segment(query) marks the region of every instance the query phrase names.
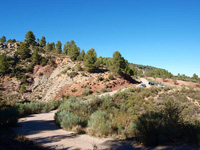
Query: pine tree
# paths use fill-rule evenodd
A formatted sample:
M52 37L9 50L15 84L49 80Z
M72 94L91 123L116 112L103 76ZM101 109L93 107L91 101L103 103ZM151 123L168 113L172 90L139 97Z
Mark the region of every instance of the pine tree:
M35 40L36 40L35 36L32 31L28 31L26 35L25 36L25 41L30 45L34 45L35 44Z
M52 42L50 44L50 51L54 51L55 49L55 44L56 43Z
M199 79L197 78L199 78L197 74L194 73L192 79L197 80Z
M83 49L82 50L79 55L77 59L80 61L83 61L84 60L85 52Z
M50 46L49 42L47 42L46 48L45 46L46 51L51 51L51 44Z
M88 50L84 57L84 66L86 71L90 72L94 72L96 69L96 64L95 64L97 60L97 57L95 49L91 48L93 49Z
M43 35L40 41L40 46L42 47L46 46L46 40L44 36Z
M71 60L77 60L78 57L80 53L80 48L75 45L77 44L73 43L71 46L70 52L70 56Z
M41 58L39 54L38 53L38 49L36 49L33 51L32 58L32 63L33 65L37 65L40 64Z
M16 53L20 56L20 58L24 60L25 59L30 57L30 51L29 47L27 43L22 43L19 47Z
M0 38L0 42L5 43L6 42L6 38L7 37L3 36Z
M61 53L62 51L61 46L62 48L62 43L59 41L57 41L56 48L57 53Z
M71 43L67 41L66 44L66 50L65 52L68 56L70 54L71 44Z
M119 51L115 51L117 52L114 52L113 57L111 61L111 67L110 65L111 71L112 71L119 74L122 74L126 67L126 63L125 60L121 55Z
M101 67L103 64L103 57L101 56L97 59L96 63L96 67Z
M15 43L17 41L14 39L10 39L6 42L9 43Z
M7 73L9 69L9 66L6 55L5 54L1 54L0 57L0 76L2 74L3 75Z

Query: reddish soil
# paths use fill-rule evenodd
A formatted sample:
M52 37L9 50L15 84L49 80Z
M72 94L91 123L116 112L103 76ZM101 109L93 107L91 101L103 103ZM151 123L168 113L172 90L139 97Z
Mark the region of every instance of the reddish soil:
M97 79L92 77L89 80L81 83L77 83L69 84L63 87L56 96L55 100L56 99L60 99L62 95L67 96L67 95L71 95L82 96L83 89L92 89L90 90L94 93L97 93L97 90L100 93L102 93L101 90L103 88L109 89L109 91L113 91L121 88L125 86L129 86L134 84L129 82L129 81L122 78L115 78L114 80L110 80L105 82L106 81L97 81Z
M173 79L165 79L164 82L162 78L157 78L155 79L151 77L149 77L149 79L154 80L156 80L158 82L165 83L163 84L173 85L179 87L183 86L182 85L190 86L194 86L198 83L184 81L180 80L177 80L177 84L175 85Z
M49 65L47 65L43 67L39 65L37 65L34 67L33 76L35 77L41 75L47 75L45 76L49 77L53 71L53 67L52 67Z

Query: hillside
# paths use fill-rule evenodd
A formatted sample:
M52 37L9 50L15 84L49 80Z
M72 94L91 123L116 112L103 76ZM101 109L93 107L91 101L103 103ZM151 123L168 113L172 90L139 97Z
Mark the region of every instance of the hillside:
M103 92L110 91L118 89L122 87L131 85L138 82L125 75L121 76L107 69L106 64L103 64L103 60L98 64L99 68L94 72L85 71L84 64L82 60L74 60L64 53L58 53L52 50L47 52L46 49L48 47L41 47L37 45L31 46L25 48L30 50L30 55L28 58L22 59L18 55L20 47L25 42L21 41L22 42L8 43L0 43L0 54L6 54L8 65L10 69L5 73L1 75L0 83L1 89L1 97L6 100L18 101L21 100L27 100L31 101L36 100L40 100L47 101L52 100L59 99L64 96L70 95L85 96L94 93L98 94ZM34 50L38 50L36 56L39 58L37 63L33 63L34 59ZM25 87L25 91L21 92L23 85Z
M15 128L15 132L23 135L39 144L45 147L56 147L60 148L71 146L71 149L76 148L85 149L87 148L94 149L96 145L107 148L126 148L127 144L133 149L138 145L142 146L173 145L186 143L192 145L198 146L199 142L200 126L200 109L199 78L195 73L193 77L188 77L184 75L175 76L167 70L153 67L134 64L130 63L121 55L119 51L114 52L112 58L97 57L96 51L92 48L86 52L78 47L74 41L67 41L62 49L61 42L53 43L46 42L45 36L36 42L33 32L28 30L25 41L10 40L6 43L0 43L0 127L7 129L8 127L15 126L19 120L18 127ZM73 136L73 141L68 140ZM151 86L149 80L154 83ZM91 140L97 141L92 144ZM96 137L105 138L103 140ZM85 146L81 143L87 143ZM16 142L13 138L11 141ZM31 114L39 114L34 116Z

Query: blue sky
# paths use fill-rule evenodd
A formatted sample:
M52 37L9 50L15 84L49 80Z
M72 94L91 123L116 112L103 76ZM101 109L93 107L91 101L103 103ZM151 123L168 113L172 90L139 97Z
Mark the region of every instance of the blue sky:
M5 35L7 39L14 38L17 40L24 40L27 31L32 30L37 38L46 37L47 41L56 43L59 39L63 44L67 41L74 40L81 49L87 50L94 47L97 52L98 56L111 57L114 51L118 50L128 61L133 63L153 66L166 69L174 74L182 73L191 76L195 73L200 76L200 0L34 0L30 1L24 0L0 0L1 7L0 12L1 16L0 27L0 36Z

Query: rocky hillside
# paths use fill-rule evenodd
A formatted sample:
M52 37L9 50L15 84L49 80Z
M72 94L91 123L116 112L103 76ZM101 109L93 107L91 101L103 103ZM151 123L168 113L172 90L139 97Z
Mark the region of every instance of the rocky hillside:
M70 95L85 96L92 94L102 93L118 89L122 87L132 85L134 81L121 76L117 76L105 69L101 69L94 73L90 73L84 70L83 61L73 61L65 54L46 53L42 51L38 51L40 55L48 60L48 62L53 61L54 63L53 65L49 63L42 65L34 65L32 72L28 72L21 74L30 66L31 62L27 61L23 61L15 66L15 69L13 66L11 73L7 75L1 76L0 81L1 91L1 97L6 100L40 100L47 101L56 99L60 99L61 97ZM9 57L15 57L15 54L18 48L23 42L17 42L13 43L0 43L0 54L4 53ZM23 83L25 86L25 91L21 92L22 87ZM12 76L12 71L16 71L14 73L15 76ZM16 70L20 70L17 72ZM30 52L33 53L33 51Z

